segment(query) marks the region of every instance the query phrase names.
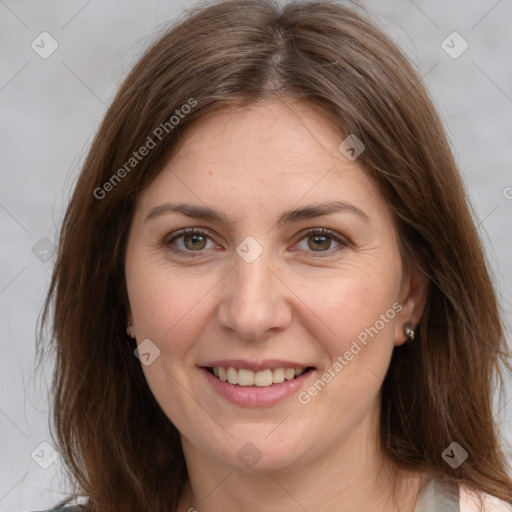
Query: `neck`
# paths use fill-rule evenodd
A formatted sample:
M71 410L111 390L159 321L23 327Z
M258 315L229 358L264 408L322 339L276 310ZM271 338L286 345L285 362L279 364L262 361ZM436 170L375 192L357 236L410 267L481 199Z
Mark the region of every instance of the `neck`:
M418 494L424 482L424 476L418 473L411 473L397 469L382 454L375 429L360 425L358 429L336 449L331 449L326 453L316 454L298 462L293 468L245 472L235 470L222 464L203 453L198 453L197 448L185 440L183 445L189 476L183 492L177 512L215 512L219 510L258 512L264 507L266 512L290 512L299 510L363 512L374 510L381 512L413 512Z

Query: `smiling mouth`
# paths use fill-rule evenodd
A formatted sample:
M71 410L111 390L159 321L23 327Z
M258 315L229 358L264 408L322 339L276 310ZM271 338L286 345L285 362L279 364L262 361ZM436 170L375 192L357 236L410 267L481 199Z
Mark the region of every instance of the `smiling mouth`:
M249 386L266 387L292 380L307 372L314 370L314 367L300 368L282 368L267 369L259 371L253 371L249 369L238 369L231 367L205 367L205 369L220 380L230 384L244 387Z

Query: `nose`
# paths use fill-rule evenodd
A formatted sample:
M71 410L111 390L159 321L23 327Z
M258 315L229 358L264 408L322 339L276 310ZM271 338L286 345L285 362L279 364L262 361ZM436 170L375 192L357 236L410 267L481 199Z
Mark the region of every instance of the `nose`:
M263 252L255 261L248 263L239 257L235 257L234 267L225 277L218 312L219 323L224 328L234 331L238 337L249 340L260 340L270 335L272 331L284 330L289 326L292 316L291 307L293 294L283 281L276 268L266 255L267 250Z

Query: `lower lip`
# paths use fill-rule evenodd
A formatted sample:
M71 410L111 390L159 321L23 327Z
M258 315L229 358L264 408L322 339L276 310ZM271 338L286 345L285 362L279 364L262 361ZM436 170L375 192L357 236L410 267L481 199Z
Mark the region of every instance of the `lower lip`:
M310 377L314 370L310 370L291 380L265 387L253 386L245 386L233 385L226 381L222 381L204 368L199 368L213 388L223 397L232 403L237 405L249 407L258 407L269 406L277 403L298 392L306 380Z

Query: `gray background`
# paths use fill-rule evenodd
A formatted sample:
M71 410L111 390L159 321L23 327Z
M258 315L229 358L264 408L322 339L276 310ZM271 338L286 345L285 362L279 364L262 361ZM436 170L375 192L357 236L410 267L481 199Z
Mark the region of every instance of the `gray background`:
M0 511L10 512L45 509L66 495L59 459L45 469L39 465L51 462L51 449L41 442L52 443L48 430L48 407L47 398L50 367L40 376L34 373L35 326L50 275L52 245L77 173L96 128L124 75L154 35L194 2L123 0L58 0L0 0L0 167L1 177L0 200L0 324L1 332L0 387ZM512 211L511 139L512 117L512 0L432 0L396 0L384 2L363 2L377 15L379 22L417 64L442 116L474 204L475 214L496 278L508 326L512 325L512 250L510 222ZM494 408L507 440L507 449L512 458L512 386L510 382ZM469 48L456 59L445 53L441 43L455 30L468 42ZM59 43L56 51L44 60L30 45L45 30ZM453 53L461 50L463 41L447 39Z

